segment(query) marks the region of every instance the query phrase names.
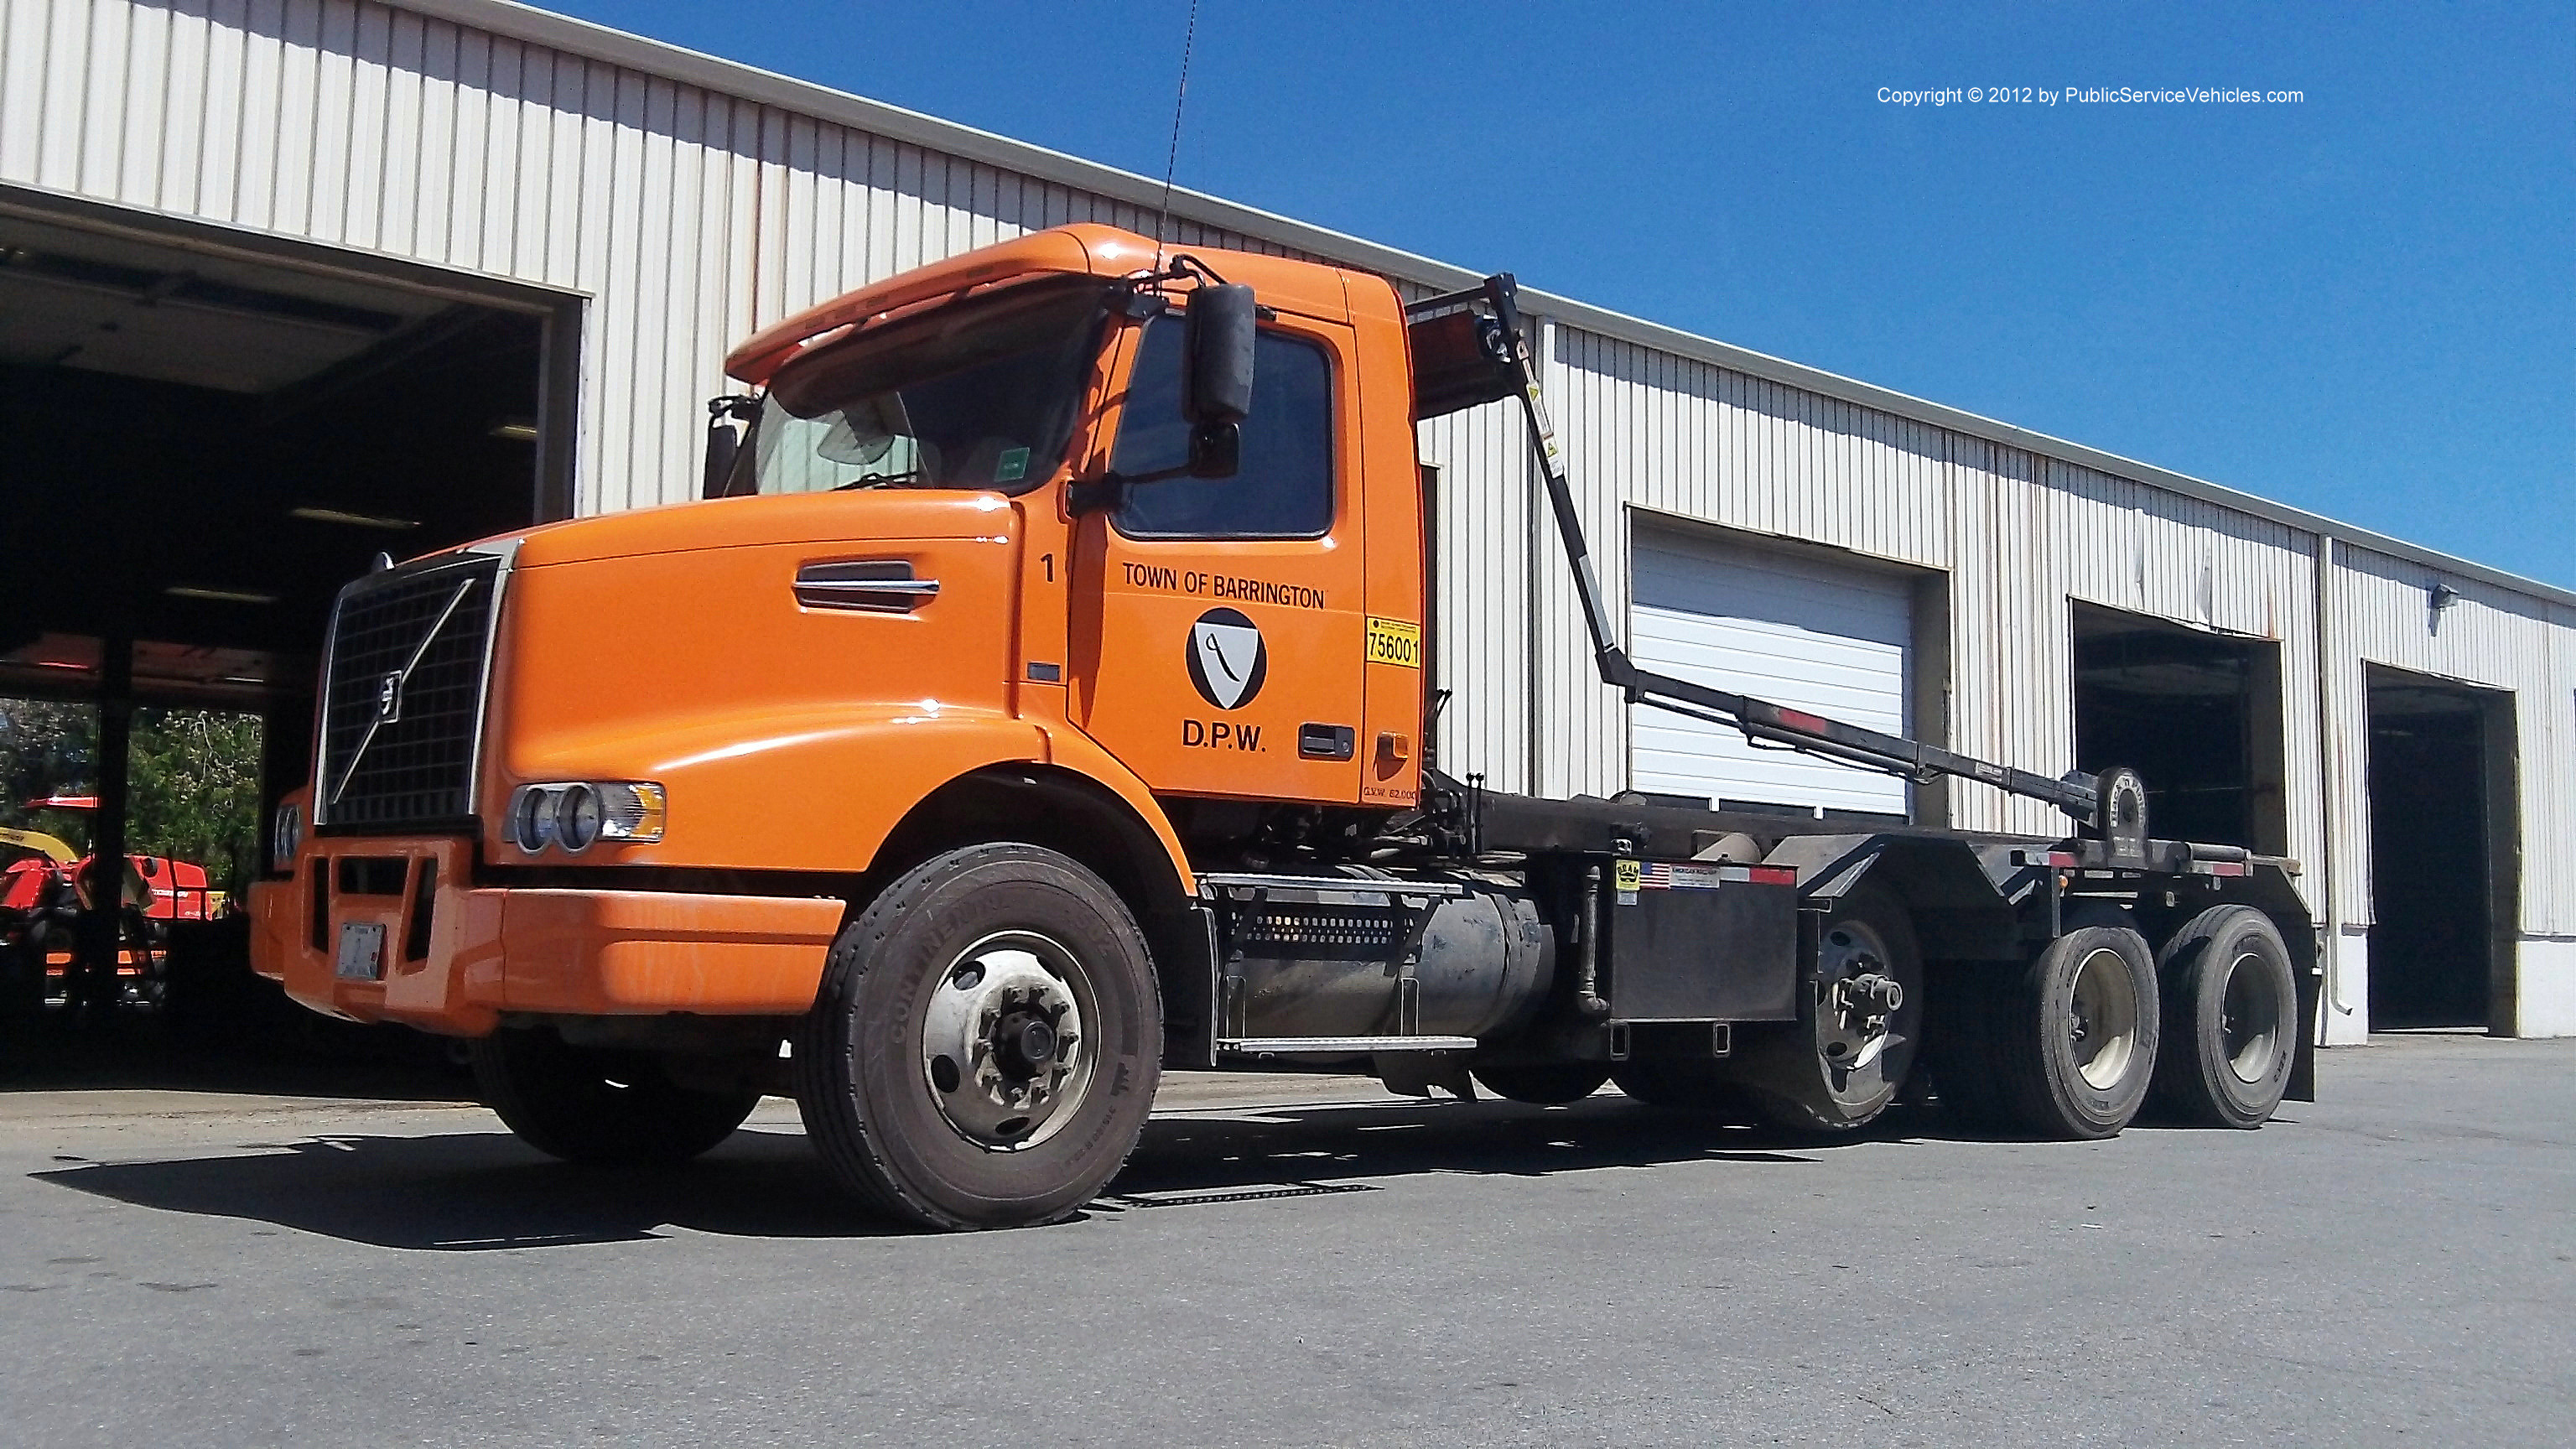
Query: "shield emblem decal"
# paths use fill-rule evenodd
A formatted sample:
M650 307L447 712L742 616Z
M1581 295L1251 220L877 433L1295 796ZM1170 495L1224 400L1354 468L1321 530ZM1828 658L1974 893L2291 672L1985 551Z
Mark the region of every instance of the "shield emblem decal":
M1266 675L1266 646L1258 627L1246 616L1230 607L1208 610L1193 623L1188 638L1187 662L1190 679L1201 696L1218 709L1233 710L1251 702L1258 695Z

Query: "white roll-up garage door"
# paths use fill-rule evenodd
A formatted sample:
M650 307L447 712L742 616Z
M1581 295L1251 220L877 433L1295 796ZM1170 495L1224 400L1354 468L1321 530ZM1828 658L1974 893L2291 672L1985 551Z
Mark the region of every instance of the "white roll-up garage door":
M1899 576L1840 566L1783 551L1707 543L1641 530L1634 536L1631 653L1641 667L1877 730L1906 734L1910 723L1912 630L1910 582ZM1737 804L1906 815L1908 785L1900 779L1790 751L1753 747L1738 730L1635 704L1631 708L1632 786L1637 790Z

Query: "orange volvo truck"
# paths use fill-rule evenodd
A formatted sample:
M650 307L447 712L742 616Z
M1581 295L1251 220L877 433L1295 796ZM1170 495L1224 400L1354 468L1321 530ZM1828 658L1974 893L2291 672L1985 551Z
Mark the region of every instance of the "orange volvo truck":
M2085 1139L2117 1134L2150 1098L2171 1114L2254 1128L2312 1075L2316 939L2287 861L2152 836L2134 773L2040 777L1636 668L1602 606L1509 277L1408 305L1382 276L1078 226L1044 231L891 278L769 327L726 359L749 395L716 399L703 501L546 526L380 569L342 591L326 645L314 779L280 806L269 877L253 889L259 967L317 1011L471 1038L486 1100L532 1146L573 1161L680 1161L720 1143L766 1092L790 1093L836 1179L880 1212L948 1229L1038 1223L1079 1210L1128 1157L1167 1069L1370 1071L1394 1087L1568 1103L1610 1082L1647 1103L1831 1134L1858 1131L1925 1075L1949 1112L2006 1131ZM1429 751L1427 551L1417 420L1517 400L1605 686L1634 701L1731 722L1756 739L1918 779L1969 778L2062 807L2073 823L2060 839L1496 793L1440 772Z

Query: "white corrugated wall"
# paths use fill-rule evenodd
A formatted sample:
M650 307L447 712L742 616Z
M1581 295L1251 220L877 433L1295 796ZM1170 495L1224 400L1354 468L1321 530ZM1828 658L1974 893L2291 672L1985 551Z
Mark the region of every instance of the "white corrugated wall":
M469 24L359 0L0 0L0 181L528 283L585 296L575 498L585 513L687 498L723 350L762 321L935 257L1065 220L1150 224L1134 202ZM1625 620L1632 511L1831 546L1948 580L1951 669L1948 744L1972 754L2054 774L2072 763L2070 598L2282 642L2291 850L2312 865L2309 893L2353 927L2368 920L2363 659L2516 690L2526 845L2522 924L2533 950L2564 948L2575 1032L2576 812L2576 610L2492 583L2453 577L2465 598L2430 627L2425 565L2350 546L2320 584L2316 533L1988 437L1559 321L1542 335L1544 371L1613 618ZM1440 469L1437 687L1455 691L1437 736L1442 763L1501 789L1607 793L1626 786L1626 711L1599 683L1511 406L1493 405L1424 426L1422 458ZM2061 827L2047 808L1966 784L1952 791L1954 824L2045 833ZM1182 242L1296 250L1174 218ZM414 0L455 15L476 13L464 0Z
M2521 849L2519 980L2511 1029L2525 1035L2576 1034L2576 848L2571 848L2571 822L2576 822L2576 635L2576 610L2372 550L2338 544L2329 577L2330 631L2340 661L2329 672L2327 705L2337 818L2350 845L2336 860L2336 913L2346 933L2339 944L2358 967L2344 1005L2358 1008L2364 999L2366 939L2358 933L2373 920L2367 834L2369 721L2363 669L2373 663L2512 693ZM2431 593L2443 584L2457 591L2457 599L2437 611Z

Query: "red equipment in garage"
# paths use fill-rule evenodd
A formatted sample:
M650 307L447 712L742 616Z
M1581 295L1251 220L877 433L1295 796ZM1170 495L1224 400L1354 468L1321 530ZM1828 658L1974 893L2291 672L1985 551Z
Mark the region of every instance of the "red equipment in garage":
M89 903L94 861L53 836L30 830L0 829L0 953L5 953L12 994L20 1003L43 1001L67 983L75 957L78 915ZM168 927L171 922L213 920L226 909L226 893L210 889L203 866L159 856L128 855L123 875L117 973L124 994L157 1003L163 990ZM53 796L26 802L26 808L86 812L99 806L95 796Z

